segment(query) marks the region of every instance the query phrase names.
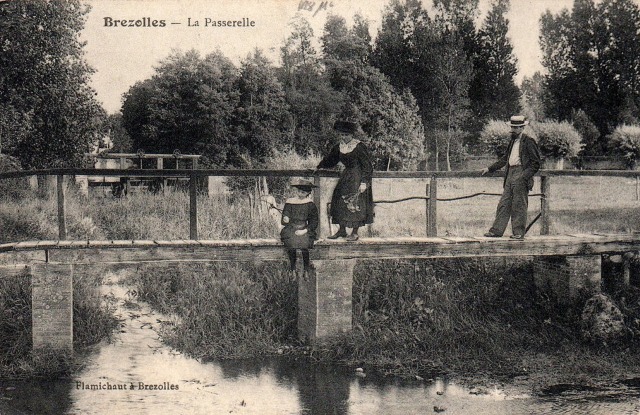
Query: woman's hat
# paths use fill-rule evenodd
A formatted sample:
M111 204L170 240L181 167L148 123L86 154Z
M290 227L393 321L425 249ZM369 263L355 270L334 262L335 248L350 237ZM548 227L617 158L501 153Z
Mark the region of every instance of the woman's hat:
M343 121L339 120L334 123L334 129L337 131L345 133L352 134L356 133L358 129L358 127L357 123L349 121Z
M512 127L523 127L529 124L529 122L524 115L515 115L510 118L510 122L506 124Z
M317 187L311 181L303 179L297 178L295 178L291 180L290 185L291 187L295 187L310 191L313 187Z

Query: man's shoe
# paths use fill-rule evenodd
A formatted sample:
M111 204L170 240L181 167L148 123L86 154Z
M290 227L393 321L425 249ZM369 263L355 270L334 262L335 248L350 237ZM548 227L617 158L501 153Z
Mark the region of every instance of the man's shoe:
M495 238L500 237L503 235L499 235L494 233L490 231L486 233L485 232L484 237L490 237Z
M354 242L358 240L359 238L358 234L351 234L346 237L346 240L350 242Z
M342 232L336 232L336 233L332 235L327 237L327 239L334 239L343 238L347 236L347 234Z
M511 235L510 238L511 239L518 240L522 240L524 239L524 235L516 234L515 235Z

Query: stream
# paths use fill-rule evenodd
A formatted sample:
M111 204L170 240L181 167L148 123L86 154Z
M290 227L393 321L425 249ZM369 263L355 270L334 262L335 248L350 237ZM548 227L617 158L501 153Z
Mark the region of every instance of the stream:
M0 381L0 415L35 414L262 414L398 414L509 414L640 414L640 379L632 379L608 388L595 389L572 385L554 385L536 396L508 386L501 388L489 387L467 388L444 379L406 380L378 376L332 364L319 364L304 358L278 357L205 363L185 356L163 345L156 331L164 317L154 313L146 304L129 302L126 288L118 284L119 276L110 273L110 283L102 287L103 294L113 294L118 300L117 313L123 322L120 333L110 342L103 342L89 353L84 369L69 379L50 381Z

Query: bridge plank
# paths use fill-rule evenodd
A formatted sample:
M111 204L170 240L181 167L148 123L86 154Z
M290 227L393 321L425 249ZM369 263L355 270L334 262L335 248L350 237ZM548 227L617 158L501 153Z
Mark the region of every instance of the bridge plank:
M51 249L56 248L59 242L58 240L47 240L43 241L39 241L37 245L38 250L39 249Z
M442 239L456 243L478 243L483 241L480 239L482 238L466 237L445 236L443 236ZM482 239L489 239L483 237Z
M151 240L133 240L132 243L134 247L144 247L155 246L157 245L155 241Z
M558 235L529 237L523 241L515 241L508 238L466 238L454 237L436 238L414 237L386 238L362 238L359 242L333 241L319 241L312 251L312 259L335 259L432 258L494 256L583 255L636 251L640 249L640 234L625 234L608 236L575 234L579 236ZM92 263L182 261L233 261L280 260L284 259L283 246L278 239L254 239L250 240L209 240L189 241L185 240L169 241L59 241L53 249L49 250L49 261L56 263ZM47 241L32 241L0 245L0 252L4 252L1 259L16 263L20 257L20 251L31 252L47 249Z
M4 244L0 244L0 252L4 252L13 251L16 244L17 243L6 243Z
M111 240L90 240L88 246L90 248L106 248L113 247L113 241Z
M72 246L73 242L72 240L60 240L57 245L56 248L69 248Z
M0 277L14 277L19 276L26 275L30 274L31 270L30 266L26 264L14 264L10 265L0 265Z

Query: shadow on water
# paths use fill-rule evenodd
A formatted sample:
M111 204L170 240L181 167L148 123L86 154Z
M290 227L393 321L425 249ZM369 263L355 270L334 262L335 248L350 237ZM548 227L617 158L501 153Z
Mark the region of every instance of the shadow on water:
M42 381L22 382L0 381L0 414L5 415L31 414L54 415L64 414L71 408L72 402L70 398L71 392L71 383L67 381Z
M576 384L558 384L544 388L537 397L496 388L466 388L441 379L426 381L391 379L353 371L341 366L315 363L307 359L277 358L201 363L179 356L163 356L174 361L168 365L175 370L174 363L187 366L185 373L175 371L176 375L167 378L180 386L180 390L153 394L126 394L120 391L87 391L78 394L76 383L79 379L97 384L101 379L80 374L78 378L47 382L0 382L0 415L31 414L217 414L228 413L251 414L423 414L427 413L460 414L637 414L640 409L640 378L627 379L608 387L598 388Z

